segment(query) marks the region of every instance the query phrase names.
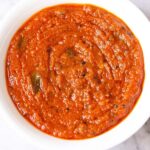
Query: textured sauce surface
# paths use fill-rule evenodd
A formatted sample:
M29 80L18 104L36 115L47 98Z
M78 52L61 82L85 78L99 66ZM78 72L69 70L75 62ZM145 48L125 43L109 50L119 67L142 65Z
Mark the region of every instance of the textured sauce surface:
M132 32L123 21L107 11L95 6L89 5L75 5L70 4L66 5L60 5L44 9L33 16L18 30L11 41L8 51L6 61L6 76L8 91L14 104L22 115L25 118L40 130L56 137L68 139L83 139L93 137L99 135L115 126L131 112L141 93L144 79L144 63L142 50L138 41Z

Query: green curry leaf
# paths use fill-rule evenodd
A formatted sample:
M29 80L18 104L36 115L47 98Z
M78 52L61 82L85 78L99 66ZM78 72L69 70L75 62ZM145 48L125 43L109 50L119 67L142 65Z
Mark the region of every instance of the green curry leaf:
M39 91L41 87L41 77L39 73L35 72L33 74L32 72L31 79L32 87L35 94L37 94Z

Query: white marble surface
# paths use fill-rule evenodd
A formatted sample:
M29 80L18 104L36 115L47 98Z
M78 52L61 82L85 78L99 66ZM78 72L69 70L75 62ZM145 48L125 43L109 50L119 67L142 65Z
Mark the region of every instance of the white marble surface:
M0 150L41 150L26 141L18 135L6 124L0 119ZM126 141L123 143L109 150L150 150L150 120L149 120L142 129L141 129L134 135ZM0 21L6 14L16 3L20 1L21 0L0 0ZM133 2L146 14L146 15L150 20L150 0L130 0Z

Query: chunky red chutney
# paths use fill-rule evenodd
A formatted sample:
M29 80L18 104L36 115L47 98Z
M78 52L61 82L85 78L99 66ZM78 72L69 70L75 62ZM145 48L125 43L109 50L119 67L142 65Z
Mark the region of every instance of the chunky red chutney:
M144 77L144 63L142 50L138 41L132 32L123 21L105 10L95 6L89 5L80 5L69 4L65 5L60 5L44 9L34 15L17 31L12 40L9 47L6 60L6 76L8 91L13 102L22 116L43 132L60 138L71 139L83 139L93 137L101 134L107 131L119 123L131 112L141 93Z

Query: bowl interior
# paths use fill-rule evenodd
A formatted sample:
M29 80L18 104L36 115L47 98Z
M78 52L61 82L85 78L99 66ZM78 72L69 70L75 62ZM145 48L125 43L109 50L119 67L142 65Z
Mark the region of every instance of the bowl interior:
M124 20L139 40L141 44L144 53L145 65L145 75L146 73L144 88L141 96L137 104L130 115L122 122L114 128L107 132L97 137L85 140L78 140L80 141L72 140L73 141L58 139L53 137L45 134L41 132L34 127L23 118L18 112L11 100L8 94L6 86L5 77L5 60L6 54L10 41L12 37L20 26L31 16L43 8L54 5L68 3L68 0L44 0L40 1L34 0L30 1L28 0L24 0L19 4L9 13L5 19L1 24L0 33L0 53L1 57L0 62L0 69L1 73L0 78L0 100L1 98L0 110L3 117L13 128L28 140L42 148L49 149L47 148L58 149L74 149L87 147L85 148L90 149L98 149L98 147L103 149L107 149L121 142L129 137L139 129L144 123L150 115L150 108L149 110L150 102L147 97L150 97L149 87L150 89L150 79L147 74L150 74L150 61L149 57L150 51L149 52L150 47L149 43L150 27L149 23L145 16L131 3L127 0L98 0L82 0L82 2L79 0L70 0L69 3L87 3L96 5L106 9Z

